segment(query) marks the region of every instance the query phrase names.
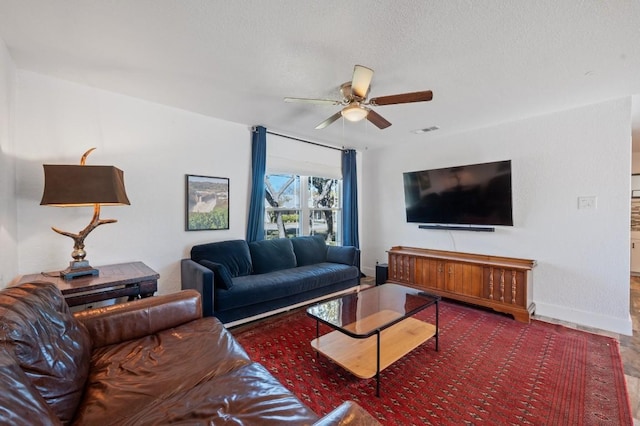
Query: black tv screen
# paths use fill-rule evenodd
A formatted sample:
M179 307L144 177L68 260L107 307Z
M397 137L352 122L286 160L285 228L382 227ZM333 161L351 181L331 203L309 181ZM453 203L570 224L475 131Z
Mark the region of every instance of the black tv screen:
M512 203L511 160L404 173L404 191L407 222L414 223L483 225L498 225L513 226Z

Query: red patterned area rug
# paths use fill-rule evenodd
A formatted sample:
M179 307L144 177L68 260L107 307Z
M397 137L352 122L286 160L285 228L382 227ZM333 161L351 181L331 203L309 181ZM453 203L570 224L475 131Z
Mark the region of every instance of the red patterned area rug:
M381 396L375 397L376 379L359 379L321 355L315 353L309 343L316 335L316 323L302 310L239 327L231 330L253 360L261 363L300 399L319 415L326 414L346 400L355 400L382 423L388 425L432 424L557 425L633 425L620 353L617 340L535 320L528 324L518 323L509 317L449 302L441 302L439 352L435 351L433 339L419 347L381 373ZM435 309L429 308L415 317L433 323ZM331 330L327 326L321 326L321 335Z

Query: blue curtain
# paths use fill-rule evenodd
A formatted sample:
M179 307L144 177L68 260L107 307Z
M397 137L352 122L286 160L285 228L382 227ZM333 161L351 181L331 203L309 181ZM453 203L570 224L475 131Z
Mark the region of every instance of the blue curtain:
M342 222L343 232L343 245L359 247L358 213L357 192L356 150L351 149L342 151L342 159L343 197L343 218Z
M252 133L252 187L248 219L246 240L249 242L264 240L265 183L266 161L266 128L258 125Z

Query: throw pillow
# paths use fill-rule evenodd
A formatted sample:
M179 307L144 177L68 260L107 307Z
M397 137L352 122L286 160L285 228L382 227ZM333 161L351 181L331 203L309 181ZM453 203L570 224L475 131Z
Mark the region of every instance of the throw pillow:
M91 352L91 343L88 331L70 312L67 304L59 290L54 284L47 282L32 282L0 290L0 344L18 363L33 385L59 419L66 424L72 421L83 394L84 388L88 375Z
M292 238L291 242L292 242L298 266L302 266L311 265L324 262L326 261L327 251L327 247L323 236L315 235L313 236L305 236Z
M255 274L261 274L279 270L294 268L296 267L296 258L291 241L287 237L278 239L257 241L249 244L253 267Z
M232 277L245 276L252 273L252 263L248 245L245 240L230 240L204 244L193 246L191 250L191 259L198 263L203 260L207 260L225 265Z
M198 263L212 270L214 274L214 282L216 286L228 290L232 289L233 284L232 277L227 267L221 264L216 262L212 262L208 260L202 260Z

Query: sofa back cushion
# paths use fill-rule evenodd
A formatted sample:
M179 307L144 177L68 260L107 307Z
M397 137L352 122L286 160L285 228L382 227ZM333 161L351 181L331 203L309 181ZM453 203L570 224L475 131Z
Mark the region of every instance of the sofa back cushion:
M89 369L91 345L89 334L85 327L73 317L61 293L54 284L47 282L32 282L0 290L0 344L6 352L13 356L33 385L59 419L64 423L69 423L73 418L82 396Z
M249 244L255 274L261 274L279 270L294 268L296 267L296 259L290 239L286 238L278 238L280 239L265 240L253 242Z
M249 248L246 240L231 240L227 241L217 242L193 246L191 250L191 259L200 264L202 260L206 260L220 264L226 267L231 277L245 276L251 274L253 269Z
M297 266L302 266L311 265L324 262L326 261L327 251L327 247L324 238L318 235L306 236L296 237L291 239L297 261Z

